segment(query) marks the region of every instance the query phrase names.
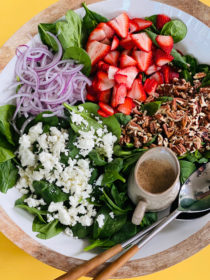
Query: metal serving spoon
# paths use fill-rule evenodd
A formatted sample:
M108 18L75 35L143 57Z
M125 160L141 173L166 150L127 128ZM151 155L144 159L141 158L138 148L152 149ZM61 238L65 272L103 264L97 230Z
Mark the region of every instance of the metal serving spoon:
M98 280L104 280L109 278L124 264L133 256L149 241L158 233L177 217L180 213L192 213L192 214L206 211L210 211L210 162L205 164L193 173L184 184L181 188L179 195L179 203L178 208L160 222L151 232L141 239L139 243L133 246L115 261L113 262L104 270L93 279Z

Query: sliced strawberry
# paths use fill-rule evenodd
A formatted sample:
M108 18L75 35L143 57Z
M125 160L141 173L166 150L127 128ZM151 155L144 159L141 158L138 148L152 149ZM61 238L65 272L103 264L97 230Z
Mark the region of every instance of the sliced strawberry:
M142 83L143 77L142 73L141 72L138 76L139 79Z
M164 14L158 14L157 17L156 22L156 26L160 31L166 23L172 20L171 19L171 18Z
M86 100L93 102L97 102L98 100L97 96L96 95L92 95L92 94L88 92L86 95Z
M133 21L138 27L139 28L135 31L137 31L143 30L151 26L152 24L152 22L141 18L134 18Z
M114 76L114 78L117 84L125 84L126 86L127 82L127 75L124 75L116 73Z
M107 23L101 22L103 23L99 23L97 26L97 28L102 28L104 30L105 34L108 39L112 38L114 35L114 31Z
M106 72L109 70L110 65L102 61L99 61L97 65L98 69L103 71Z
M111 46L111 41L107 38L106 38L102 40L101 43Z
M122 51L121 54L121 55L125 55L123 54L128 55L130 56L131 54L131 50L128 50L126 49Z
M145 32L141 32L143 33L136 34L132 34L131 37L133 40L136 46L140 49L147 52L151 51L152 45L152 41L149 37Z
M87 52L91 60L91 64L93 65L97 63L97 62L105 57L110 50L110 46L104 44L94 40L93 41L89 41L87 44Z
M156 40L161 49L168 54L170 54L173 48L173 42L174 44L172 36L158 35L157 34Z
M117 36L114 36L111 46L111 51L115 50L115 48L116 50L119 45L119 40Z
M125 83L127 88L131 88L132 85L134 80L136 77L138 73L138 71L137 67L133 66L130 66L119 70L117 73L118 74L119 74L127 76L126 83ZM116 75L115 76L116 78Z
M111 65L110 67L109 65L108 74L108 78L110 79L114 79L114 77L117 71L119 71L119 68Z
M97 81L95 87L98 91L104 91L109 89L113 87L114 85L114 80L110 80L108 77L108 74L102 71L99 71L97 74Z
M164 82L163 76L161 72L159 71L157 72L156 72L149 78L151 79L155 79L158 83L159 84L163 84Z
M88 40L91 41L95 40L97 41L101 41L106 38L106 35L103 29L102 28L98 28L96 27L90 34Z
M101 109L98 109L97 113L101 116L107 118L105 117L109 117L110 116Z
M110 64L110 65L117 66L120 53L119 51L113 51L109 52L104 58L104 61Z
M125 13L123 13L121 14L115 18L108 22L108 24L117 34L119 36L122 38L126 38L128 34L129 26L129 18L127 14Z
M136 60L135 60L130 56L124 54L122 55L121 55L119 59L120 63L120 68L124 68L130 66L135 66L137 64Z
M135 45L132 39L131 35L130 33L127 37L121 40L120 41L120 46L121 46L127 50L129 50L133 49Z
M111 95L111 89L107 90L98 92L98 100L107 104L109 104L110 99Z
M161 70L163 74L164 80L164 81L167 85L170 81L170 67L168 65L164 65Z
M158 82L154 79L148 79L150 78L146 79L145 83L144 84L144 90L150 95L155 95L155 92L158 85Z
M170 81L173 81L174 78L177 78L178 79L179 77L179 73L172 70L170 70L169 77Z
M129 24L129 33L132 33L137 32L139 27L138 27L137 23L133 22L135 21L130 19Z
M101 102L99 102L99 106L103 112L104 111L108 116L110 116L114 114L114 109L112 107L105 103Z
M142 82L141 83L140 79L135 79L133 83L132 87L128 92L127 96L133 99L135 99L139 101L145 101L146 99L146 94L143 87Z
M130 115L131 112L133 107L133 100L131 98L127 97L126 99L125 97L125 100L123 104L119 105L117 109L118 109L118 111L127 115Z
M149 66L149 67L145 72L146 75L150 75L156 72L157 71L158 71L162 68L160 67L159 67L154 64L152 65Z
M143 72L146 71L151 64L152 62L152 52L150 51L151 52L139 51L134 51L133 54L133 58L136 60L139 70Z
M115 108L116 107L120 104L123 104L125 100L125 98L127 94L127 90L125 85L123 84L116 84L114 87L112 95L111 106Z
M158 66L162 66L172 61L175 58L172 55L168 54L167 54L163 51L159 49L158 49L155 54L155 64Z

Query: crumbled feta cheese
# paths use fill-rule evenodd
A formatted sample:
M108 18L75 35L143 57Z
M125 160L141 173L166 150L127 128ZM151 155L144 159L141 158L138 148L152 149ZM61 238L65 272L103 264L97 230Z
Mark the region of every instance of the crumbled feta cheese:
M40 205L46 205L46 204L43 199L38 199L40 200L30 197L29 197L23 201L26 202L29 207L34 207L34 208Z
M102 138L103 142L103 149L108 159L108 162L111 162L112 160L113 148L114 144L117 140L117 138L114 134L113 136L112 133L107 133L109 134L105 134Z
M51 202L48 208L48 211L51 212L55 212L60 210L63 206L63 202Z
M86 156L88 155L90 151L94 148L95 144L95 137L96 139L95 132L95 131L92 127L91 130L86 132L84 131L79 131L80 134L78 138L77 136L77 140L75 144L80 150L80 154L85 157Z
M54 218L51 214L47 214L47 222L49 223L53 221L54 219Z
M29 133L28 134L30 138L31 144L32 144L36 141L38 140L39 136L43 133L42 124L41 122L37 124L29 129Z
M99 176L95 184L97 186L101 186L101 185L103 178L103 174Z
M96 220L98 224L99 228L102 228L104 224L104 222L105 216L102 214L98 215L98 216Z
M110 212L109 215L113 220L114 218L114 213L112 212Z
M65 234L71 237L74 237L72 230L68 227L67 227L64 232L65 232Z

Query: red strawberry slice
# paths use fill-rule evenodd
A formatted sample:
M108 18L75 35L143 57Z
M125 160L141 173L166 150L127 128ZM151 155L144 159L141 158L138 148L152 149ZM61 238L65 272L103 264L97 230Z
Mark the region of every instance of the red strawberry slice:
M131 50L128 50L126 49L121 52L122 56L123 54L127 55L131 55Z
M138 71L137 67L133 66L128 66L130 67L126 67L122 69L121 69L116 73L119 74L127 76L126 83L125 83L127 88L131 88L132 85L134 80L136 77L138 73ZM116 78L116 75L115 76Z
M107 54L104 58L104 61L114 66L117 66L119 57L120 56L120 52L118 51L111 51L111 52Z
M174 77L175 78L179 79L179 73L172 70L170 70L169 77L170 81L173 81Z
M110 66L110 65L102 61L99 61L97 65L98 69L101 70L105 72L107 72Z
M92 95L92 94L88 92L86 95L86 100L93 102L97 102L98 100L97 96L96 95Z
M90 34L88 40L90 41L94 40L99 41L101 41L106 38L106 35L103 29L102 28L98 28L96 27Z
M159 71L155 73L149 78L151 79L155 79L158 83L159 84L163 84L164 82L163 76L161 72Z
M101 116L106 118L110 116L101 109L98 109L97 113Z
M117 34L119 36L122 38L126 38L128 34L129 26L129 18L127 14L125 13L123 13L121 14L112 20L108 22L108 24Z
M156 22L156 26L160 31L164 25L168 22L171 21L171 18L164 14L158 14L157 17Z
M121 46L127 50L129 50L133 49L135 45L132 39L132 38L130 33L125 39L120 40L120 46Z
M107 38L106 38L102 40L101 43L111 46L111 41Z
M127 97L131 97L130 98L138 100L138 101L142 101L142 102L146 100L146 94L144 90L143 86L140 80L141 79L135 79L133 83L132 87L128 92Z
M116 84L114 87L112 95L111 106L115 108L116 107L120 104L123 104L125 100L125 98L127 94L127 90L125 85L123 84Z
M145 83L144 84L144 89L149 95L153 95L154 97L156 89L158 85L158 82L154 79L148 79L150 78L146 79Z
M119 105L117 109L118 109L118 111L127 115L130 115L131 111L132 111L133 105L134 104L132 99L128 97L126 98L125 99L125 100L123 104Z
M114 77L117 71L119 71L119 68L114 66L109 66L108 73L108 78L110 79L114 79Z
M146 71L151 64L152 62L152 52L150 51L151 52L139 51L134 51L133 54L133 58L136 60L139 70L143 72Z
M133 40L136 46L140 49L147 52L151 51L152 45L152 41L149 37L145 32L141 32L143 33L136 34L132 34L131 37Z
M126 86L127 80L127 75L124 75L116 73L114 76L114 78L116 82L116 83L121 84L125 84Z
M100 23L97 25L97 28L102 28L104 30L105 34L108 39L112 38L114 35L114 30L106 23L102 23L104 22Z
M124 68L130 66L135 66L137 63L132 57L124 54L122 55L121 55L119 59L120 63L120 68Z
M108 77L108 74L102 71L99 71L97 74L97 79L96 83L94 87L94 89L97 89L99 91L104 91L109 89L113 87L114 85L114 80L110 80Z
M104 44L94 40L93 41L89 41L87 44L87 49L86 49L89 56L91 60L91 64L93 65L97 63L97 62L105 57L110 50L110 46Z
M109 116L113 115L114 113L114 109L112 107L105 103L101 102L99 102L99 106L103 112Z
M168 65L164 65L161 70L163 74L164 80L164 81L167 85L170 81L170 67Z
M115 50L115 48L116 50L119 45L119 40L117 36L114 36L111 46L111 51Z
M159 67L154 64L152 65L149 66L149 67L145 72L146 75L150 75L156 72L157 71L158 71L162 68L160 67Z
M152 22L141 18L134 18L133 21L138 27L139 28L135 31L137 31L143 30L151 26L152 24Z
M138 27L139 29L138 25L134 22L135 21L130 19L129 24L129 33L133 33L137 31L138 31Z
M110 99L111 95L111 91L110 89L108 90L98 92L98 100L104 103L109 104Z
M159 49L158 49L155 54L155 64L158 66L162 66L172 61L175 58L172 55L168 54L167 54L163 51Z
M170 54L173 48L173 42L174 44L172 36L158 35L156 38L156 40L161 49L167 53L168 54Z

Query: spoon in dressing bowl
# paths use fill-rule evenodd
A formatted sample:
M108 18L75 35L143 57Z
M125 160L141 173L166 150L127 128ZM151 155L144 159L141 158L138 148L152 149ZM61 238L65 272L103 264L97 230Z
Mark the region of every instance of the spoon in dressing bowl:
M141 239L142 240L128 250L115 261L113 262L93 279L98 280L104 280L109 278L134 255L148 242L158 233L163 229L176 218L179 214L184 213L192 213L207 212L210 208L210 162L208 162L195 171L182 186L179 195L179 201L178 208L175 210L155 227L151 232Z

